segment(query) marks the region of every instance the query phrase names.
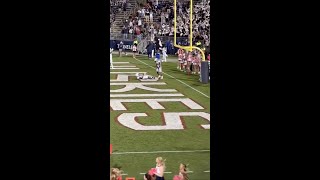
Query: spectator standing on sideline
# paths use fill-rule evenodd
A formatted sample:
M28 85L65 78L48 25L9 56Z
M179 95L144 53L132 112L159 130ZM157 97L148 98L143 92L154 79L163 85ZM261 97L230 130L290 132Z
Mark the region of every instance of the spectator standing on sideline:
M152 59L152 52L154 48L154 46L152 42L150 41L148 45L147 46L147 52L149 60L151 57Z

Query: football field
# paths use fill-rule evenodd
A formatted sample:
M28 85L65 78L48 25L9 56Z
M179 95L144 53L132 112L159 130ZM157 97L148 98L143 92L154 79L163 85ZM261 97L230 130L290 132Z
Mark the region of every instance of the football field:
M110 141L113 147L113 152L110 156L110 167L119 167L123 172L123 180L126 177L134 177L137 179L143 179L143 174L147 172L151 168L155 167L155 159L160 156L166 159L165 179L172 179L174 175L178 174L180 163L188 164L189 175L190 179L199 180L210 180L210 84L202 84L199 80L199 75L187 75L176 68L177 66L176 62L166 62L162 63L162 67L164 74L164 79L145 81L137 80L135 74L139 72L157 77L154 59L150 60L145 56L138 56L134 59L131 55L120 57L116 54L113 54L114 69L110 69L110 114L111 112L110 123L111 130Z

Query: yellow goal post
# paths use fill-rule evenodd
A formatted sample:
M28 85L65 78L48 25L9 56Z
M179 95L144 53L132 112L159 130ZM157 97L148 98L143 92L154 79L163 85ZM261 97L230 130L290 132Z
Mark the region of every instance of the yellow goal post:
M193 0L190 0L190 32L189 46L183 46L177 45L176 38L176 33L177 27L176 29L177 23L177 0L174 0L174 46L178 48L184 49L188 51L193 51L191 50L196 49L200 51L202 55L202 61L205 61L205 55L203 50L198 47L194 46L193 45L192 39L193 39L192 17L193 13Z

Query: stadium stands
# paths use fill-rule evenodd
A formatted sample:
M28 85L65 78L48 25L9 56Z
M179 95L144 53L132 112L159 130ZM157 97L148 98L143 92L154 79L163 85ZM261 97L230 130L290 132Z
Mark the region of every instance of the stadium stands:
M173 17L174 19L173 10L173 0L159 0L157 5L153 0L129 0L129 5L126 6L131 12L125 16L124 13L118 13L116 18L113 21L113 35L122 39L132 39L136 37L140 40L144 38L148 38L148 40L154 40L155 37L173 37ZM193 9L194 13L193 22L194 42L201 40L208 47L210 43L210 24L209 20L210 14L210 1L195 0ZM189 31L190 8L189 7L190 1L184 0L179 0L177 6L177 11L178 15L177 20L177 37L188 37Z
M118 37L125 37L119 34L122 29L127 29L127 33L134 37L135 30L139 29L144 35L150 38L154 35L155 36L173 36L173 1L165 0L158 2L158 5L148 0L147 1L139 0L129 0L127 4L127 9L132 12L125 14L121 12L117 14L117 18L114 18L114 22L113 32L118 34ZM195 33L195 39L209 39L210 25L209 21L210 11L210 1L203 1L196 0L194 3L194 9L193 9L195 13L193 23L193 29ZM178 36L187 37L189 33L189 1L183 1L183 2L179 0L177 9L178 13L177 24L178 22L178 29L177 34ZM129 32L130 28L132 30Z

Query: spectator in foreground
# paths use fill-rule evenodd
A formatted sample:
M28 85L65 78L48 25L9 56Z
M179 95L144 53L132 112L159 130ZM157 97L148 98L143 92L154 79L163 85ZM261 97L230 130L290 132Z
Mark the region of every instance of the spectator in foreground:
M179 175L174 176L173 180L189 180L189 177L187 175L187 165L183 164L180 164L179 171Z
M144 180L155 180L155 176L151 176L150 174L146 173L144 176Z
M117 168L112 168L111 171L110 180L122 180L121 171Z

